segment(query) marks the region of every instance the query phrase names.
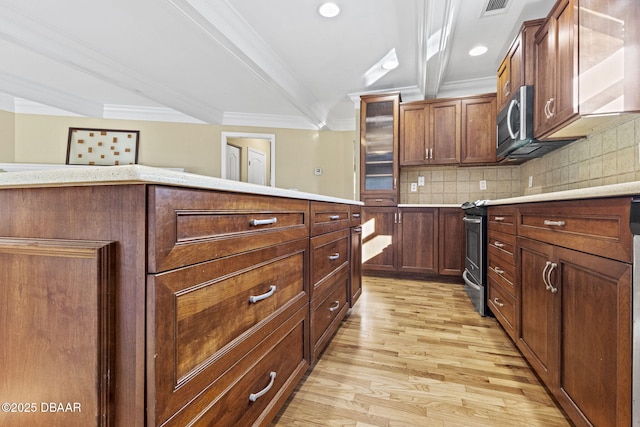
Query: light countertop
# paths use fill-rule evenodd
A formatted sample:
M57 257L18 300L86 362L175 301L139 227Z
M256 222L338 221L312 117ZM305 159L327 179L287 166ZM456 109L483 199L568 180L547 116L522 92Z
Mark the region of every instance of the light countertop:
M320 201L362 205L362 202L274 187L256 185L230 180L167 169L138 165L128 165L124 166L108 166L68 167L16 172L0 172L0 189L7 188L51 187L72 186L110 185L137 184L154 184L254 194Z
M616 197L640 195L640 181L607 185L578 189L531 195L522 196L488 201L487 206L497 205L514 204L553 201L600 198L609 197Z

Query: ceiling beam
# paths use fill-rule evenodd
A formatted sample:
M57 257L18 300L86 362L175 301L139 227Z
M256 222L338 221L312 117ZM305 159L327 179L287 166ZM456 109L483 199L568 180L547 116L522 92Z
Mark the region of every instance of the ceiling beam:
M326 124L328 117L328 109L317 100L310 90L301 83L279 58L277 54L253 29L240 15L227 0L208 1L204 0L168 0L174 6L190 19L203 31L210 37L238 59L244 66L273 88L307 118L312 125L317 126L322 123Z

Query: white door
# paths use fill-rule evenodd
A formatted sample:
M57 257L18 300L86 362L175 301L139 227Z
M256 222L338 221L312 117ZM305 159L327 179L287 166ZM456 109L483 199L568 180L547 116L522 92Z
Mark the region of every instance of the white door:
M248 148L248 182L261 185L266 185L266 174L267 170L266 161L266 154L252 148Z
M240 158L241 152L240 148L234 146L228 145L226 148L226 172L227 178L233 180L240 181Z

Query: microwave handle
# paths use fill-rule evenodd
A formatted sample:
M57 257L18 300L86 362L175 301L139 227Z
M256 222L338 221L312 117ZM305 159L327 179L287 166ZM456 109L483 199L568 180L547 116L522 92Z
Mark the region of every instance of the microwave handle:
M513 131L511 125L511 116L513 108L517 105L517 101L514 99L512 99L509 106L506 119L507 123L507 128L511 139L518 139L518 137Z

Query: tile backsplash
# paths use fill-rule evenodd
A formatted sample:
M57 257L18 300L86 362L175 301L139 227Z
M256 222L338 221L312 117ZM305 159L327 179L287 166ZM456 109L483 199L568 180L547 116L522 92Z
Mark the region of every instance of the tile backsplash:
M613 127L599 131L552 152L541 158L530 160L521 165L509 166L467 167L441 166L423 166L403 167L400 172L400 204L461 204L466 201L503 198L620 183L640 180L640 117L630 116ZM424 177L424 186L417 186L417 191L411 192L411 183L417 184L420 176ZM481 181L486 182L486 189L481 189ZM533 182L529 188L530 176Z
M400 199L402 204L461 204L466 201L485 199L507 198L520 195L520 166L480 167L445 167L423 166L419 167L402 168L400 174ZM417 192L411 192L411 183L417 183L420 176L424 177L424 186L417 186ZM486 190L480 190L481 180L486 183Z

